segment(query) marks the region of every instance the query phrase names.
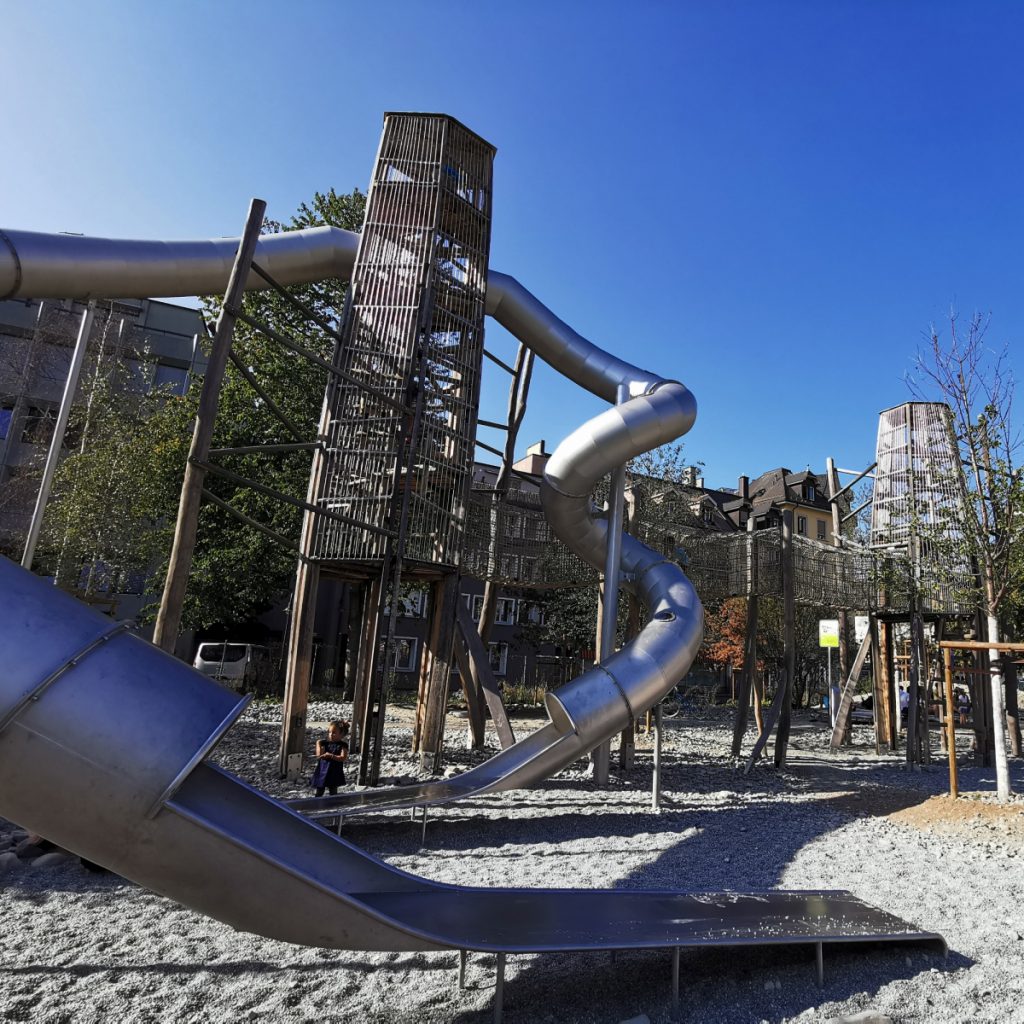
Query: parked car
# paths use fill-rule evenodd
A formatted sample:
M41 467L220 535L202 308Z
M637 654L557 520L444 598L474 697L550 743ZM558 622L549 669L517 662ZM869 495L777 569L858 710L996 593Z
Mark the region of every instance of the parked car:
M254 644L223 642L204 642L199 645L192 666L205 675L218 679L239 690L264 682L274 670L268 648Z

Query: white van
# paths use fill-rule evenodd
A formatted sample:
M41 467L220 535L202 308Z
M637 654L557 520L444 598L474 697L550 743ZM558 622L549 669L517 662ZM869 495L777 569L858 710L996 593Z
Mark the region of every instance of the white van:
M192 666L205 675L218 679L238 690L265 680L272 670L269 650L265 646L251 644L223 642L204 642L199 645Z

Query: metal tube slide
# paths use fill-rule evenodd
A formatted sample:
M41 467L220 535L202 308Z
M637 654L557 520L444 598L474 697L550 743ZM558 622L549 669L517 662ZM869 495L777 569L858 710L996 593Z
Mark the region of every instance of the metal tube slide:
M882 939L941 942L842 893L694 894L642 891L476 889L433 883L393 869L203 761L245 704L231 692L2 557L0 585L6 608L0 627L0 814L121 875L240 929L282 940L322 947L394 951L452 949L511 952ZM652 617L636 641L550 697L551 724L440 790L416 794L419 803L530 784L554 772L615 732L665 691L687 667L701 640L702 611L691 586L678 567L626 536L621 561L624 580L648 603ZM579 337L509 277L491 275L488 298L493 314L562 373L612 400L621 384L634 397L574 431L552 456L543 484L543 505L556 533L585 559L600 565L607 525L593 517L589 496L600 477L638 452L672 439L690 427L696 410L690 392L611 357ZM0 295L129 297L221 292L236 243L131 243L0 232ZM355 237L328 228L262 238L256 258L284 284L348 273Z
M659 700L687 670L701 643L703 613L693 588L679 568L628 535L622 539L622 584L636 591L652 615L638 637L607 661L546 696L551 724L454 780L295 802L299 808L372 807L447 802L478 793L532 785L589 752ZM607 524L593 515L590 496L601 478L636 455L678 438L691 428L697 409L692 394L684 387L611 355L576 333L511 276L492 271L488 275L487 312L559 372L591 392L613 402L622 393L633 396L583 425L559 445L548 464L542 485L542 502L553 531L589 564L602 568L607 542ZM36 297L76 295L149 296L215 292L224 288L238 239L191 242L124 241L11 231L0 233L0 291ZM255 259L283 284L350 274L359 236L337 228L316 228L261 237ZM261 287L264 281L253 274L248 286Z
M457 949L502 952L673 947L708 943L731 944L888 939L942 943L937 936L918 932L842 893L687 894L662 891L480 889L434 883L392 868L202 760L244 706L244 700L1 556L0 587L6 606L0 634L0 813L141 885L239 929L283 941L337 949L415 951Z

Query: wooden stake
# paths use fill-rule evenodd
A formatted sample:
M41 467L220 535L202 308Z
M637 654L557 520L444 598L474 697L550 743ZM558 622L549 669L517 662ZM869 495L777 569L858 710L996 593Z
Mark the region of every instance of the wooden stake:
M793 523L793 511L788 509L783 512L781 531L781 560L783 589L785 670L783 683L785 691L780 708L775 742L774 759L776 768L783 769L786 764L791 723L792 698L794 683L796 655L795 646L795 601L794 552L792 539Z
M946 731L949 766L950 793L953 798L958 798L958 769L956 755L956 739L953 692L952 651L947 649L943 651L946 700L946 712L947 720Z
M204 377L181 494L170 561L152 641L163 650L174 653L179 633L184 599L196 541L199 509L206 471L204 467L210 450L219 401L219 394L231 347L234 326L241 304L266 208L265 201L253 198L232 268Z

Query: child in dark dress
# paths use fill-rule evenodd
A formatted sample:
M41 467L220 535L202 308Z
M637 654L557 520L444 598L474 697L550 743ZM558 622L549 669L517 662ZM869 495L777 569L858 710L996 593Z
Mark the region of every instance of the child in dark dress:
M311 783L315 790L315 797L322 797L326 788L332 795L336 794L339 786L345 784L344 763L348 757L348 744L346 738L349 731L349 723L342 719L329 721L327 738L318 740L316 747L317 763Z

